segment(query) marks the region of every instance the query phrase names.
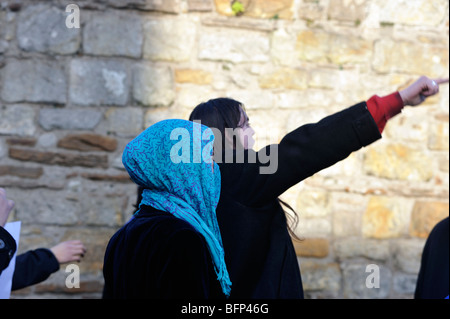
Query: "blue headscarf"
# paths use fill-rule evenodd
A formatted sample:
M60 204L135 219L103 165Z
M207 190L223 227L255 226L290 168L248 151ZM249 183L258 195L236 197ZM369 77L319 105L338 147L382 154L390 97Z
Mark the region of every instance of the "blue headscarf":
M225 262L221 236L216 216L216 208L220 197L221 177L219 167L212 159L212 150L214 138L212 130L201 124L184 120L163 120L149 127L126 146L122 157L122 161L132 180L137 184L145 187L140 205L146 205L172 214L176 217L186 221L204 236L211 255L217 276L225 295L229 297L231 284Z

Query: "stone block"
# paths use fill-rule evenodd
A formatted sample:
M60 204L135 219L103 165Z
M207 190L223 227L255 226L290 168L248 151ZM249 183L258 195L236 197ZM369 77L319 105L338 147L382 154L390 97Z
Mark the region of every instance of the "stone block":
M36 138L30 137L22 137L16 138L18 137L11 137L13 138L8 138L6 141L7 145L16 146L26 146L33 147L35 146L37 141Z
M223 61L228 61L233 63L256 62L269 62L270 42L269 38L259 33L249 31L244 33L240 30L229 29L231 30L213 30L215 31L206 30L201 33L198 46L198 58L202 60Z
M47 132L49 133L44 133L39 136L37 142L39 147L46 148L50 148L55 147L57 142L57 135L51 132Z
M374 3L375 7L373 9L375 12L379 12L379 21L382 23L388 23L412 26L437 26L446 18L446 11L448 14L448 1L437 0L437 1L424 0L408 1L399 1L381 0Z
M324 4L317 1L310 1L299 4L297 12L298 17L302 19L306 20L309 22L317 21L323 19L326 13L326 7Z
M142 55L143 32L142 23L142 19L140 15L123 12L103 12L96 11L91 12L84 28L83 37L83 51L88 54L104 56L124 56L138 58Z
M424 107L422 108L417 108L410 110L405 108L401 115L395 117L390 120L388 125L386 125L383 135L390 138L395 139L401 138L402 140L406 140L409 142L417 142L424 143L427 139L428 135L431 130L429 121L423 121L429 111L428 107Z
M448 76L449 60L448 47L425 44L418 41L395 41L395 39L387 38L377 41L374 45L372 66L377 72L384 73L403 72L415 74L425 74L431 77L439 77Z
M368 4L366 0L351 0L347 1L335 0L331 0L329 4L327 14L330 19L342 21L351 21L357 23L363 21L366 15L366 11Z
M403 180L412 182L421 181L429 181L433 176L433 167L429 164L432 162L432 158L422 150L415 149L403 144L385 144L375 147L368 148L364 157L364 169L367 174L383 178Z
M293 241L294 246L297 256L304 257L324 258L328 256L330 248L329 245L329 240L325 238L307 238L301 241Z
M105 116L106 121L105 123L107 131L112 132L119 136L129 136L133 138L143 131L143 110L140 108L131 108L129 107L125 109L123 108L110 108L106 111Z
M428 148L432 150L441 151L449 151L449 122L437 122L430 126L430 134L428 140Z
M395 198L384 197L380 196L374 196L370 198L366 211L363 216L362 223L362 232L364 237L377 238L377 239L392 238L396 238L401 236L406 233L407 226L409 223L409 211L407 205Z
M174 78L170 67L147 64L140 64L134 68L133 85L133 98L139 103L145 106L169 106L173 102L175 97Z
M339 65L364 63L370 61L372 54L372 42L355 36L345 34L331 33L319 30L307 30L297 33L296 49L299 59L311 62L322 63L329 63Z
M449 212L449 203L444 202L432 201L417 201L414 205L412 212L410 225L409 230L410 235L417 237L423 238L427 238L429 234L435 225L443 219L448 216Z
M5 66L0 73L0 80L1 88L0 95L5 102L20 102L24 101L33 102L41 102L61 104L66 103L66 99L67 83L64 68L58 61L46 60L34 60L29 59L25 60L11 60L7 61Z
M337 210L333 209L334 212L333 217L333 232L334 236L338 237L342 237L359 235L361 230L361 215L357 212L353 211L341 210Z
M129 65L125 62L114 60L88 59L73 59L70 64L70 85L69 96L72 103L83 105L124 105L128 102L131 78L130 78Z
M391 249L394 265L399 269L404 272L412 274L418 274L420 267L422 253L425 242L419 239L400 239L393 242Z
M340 272L339 265L335 263L319 263L311 261L300 262L302 273L302 277L303 287L305 292L317 290L336 291L340 290L340 284L342 277Z
M173 19L156 19L154 18L144 21L144 35L143 56L145 59L161 61L181 62L190 60L191 56L193 52L196 39L196 31L197 27L195 23L192 19L183 18Z
M8 175L20 177L25 178L31 178L35 179L40 177L43 173L43 171L42 167L26 167L20 166L4 165L0 165L0 176L3 175Z
M110 137L94 134L84 133L86 134L74 134L68 135L63 138L59 140L57 146L63 148L74 150L85 151L107 151L111 152L116 150L118 143L116 139Z
M16 24L15 20L15 15L9 12L2 10L0 13L0 53L6 53L10 46L10 41L14 38L15 34Z
M296 205L296 210L301 213L302 216L307 217L323 217L329 215L329 206L328 208L329 200L329 193L319 190L305 190L300 192L297 198Z
M34 5L25 7L19 14L17 29L17 38L19 47L23 50L28 51L56 54L72 54L78 51L81 41L80 28L67 28L65 22L66 18L66 14L64 10L56 7L45 5Z
M275 65L279 65L284 66L289 68L297 65L298 61L296 50L296 37L295 33L290 31L283 28L279 28L272 32L271 40L270 53L271 59Z
M115 196L109 195L104 196L91 194L91 196L79 198L80 206L83 212L82 214L84 223L87 225L95 226L120 227L125 222L122 217L123 212L125 208L125 204L126 200L124 196L114 195Z
M206 71L193 69L176 69L175 72L175 82L178 83L191 83L200 85L204 85L209 84L212 82L212 78L213 78L211 73Z
M304 218L300 213L300 219L296 231L297 236L302 237L314 237L318 236L322 237L326 237L330 235L332 230L331 224L329 220L324 218Z
M17 219L22 221L22 225L33 225L37 227L44 225L73 226L81 222L80 214L81 210L77 203L62 196L55 196L55 191L39 189L41 190L27 190L26 196L20 196L14 197L17 209ZM28 243L31 245L36 244L32 241ZM25 240L27 234L25 232L24 237Z
M353 236L346 238L342 239L333 241L333 250L336 256L341 260L352 258L367 258L372 260L383 261L387 261L391 257L389 240L365 239L359 237Z
M84 155L80 155L73 153L64 153L56 152L40 151L29 149L22 149L11 147L9 150L9 157L17 160L35 162L50 165L73 166L93 167L97 167L108 168L108 157L105 155L98 155L94 154Z
M45 108L39 110L39 118L38 120L41 127L48 131L56 129L69 130L92 130L99 124L103 116L101 112L99 111L84 109L71 109Z
M309 76L306 70L287 68L283 68L272 73L261 75L258 81L261 88L266 89L275 89L279 88L295 90L303 90L308 88L308 78Z
M36 130L36 127L34 121L35 115L35 111L31 106L21 105L4 105L0 107L0 135L33 136Z

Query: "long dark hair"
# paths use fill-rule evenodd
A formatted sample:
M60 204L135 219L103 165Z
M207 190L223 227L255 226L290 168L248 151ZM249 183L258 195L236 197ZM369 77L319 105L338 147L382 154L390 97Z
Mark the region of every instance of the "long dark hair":
M245 111L244 105L240 102L230 98L225 98L221 98L211 99L196 106L189 116L189 121L201 121L201 123L211 128L218 129L221 133L222 137L221 144L222 149L226 144L225 129L227 128L236 129L240 121L242 111ZM293 214L287 213L285 210L286 219L289 220L288 226L288 230L292 238L298 240L302 240L296 235L294 230L298 223L299 217L295 210L288 204L280 199L278 199L280 204L290 210Z

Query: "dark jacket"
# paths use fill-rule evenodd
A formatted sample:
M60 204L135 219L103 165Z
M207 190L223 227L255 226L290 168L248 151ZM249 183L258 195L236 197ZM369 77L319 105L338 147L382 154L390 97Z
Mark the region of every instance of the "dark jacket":
M188 223L166 212L159 211L149 206L142 206L139 214L115 233L109 242L105 254L103 270L105 282L103 294L103 298L123 298L182 299L225 298L215 272L211 257L204 237Z
M449 295L449 218L447 217L436 225L431 232L427 240L422 254L421 265L416 285L415 296L416 299L443 299Z
M222 181L221 195L217 210L217 215L223 241L226 262L232 284L230 298L303 298L303 290L298 260L287 227L285 214L278 200L278 196L294 185L317 172L346 158L353 152L381 138L378 128L364 102L322 119L319 123L301 126L284 137L279 144L264 148L255 155L252 150L245 151L245 163L226 163L224 157L220 166ZM278 167L274 174L260 174L260 168L269 164L262 164L265 160L261 153L277 152ZM249 159L255 158L263 160L251 163Z
M48 249L44 248L40 248L35 250L31 250L17 256L16 259L15 268L13 277L11 290L17 290L39 283L45 280L53 273L59 270L60 266L58 261L53 253Z
M0 226L0 275L4 269L7 268L11 260L15 253L17 248L16 243L14 239L4 228Z

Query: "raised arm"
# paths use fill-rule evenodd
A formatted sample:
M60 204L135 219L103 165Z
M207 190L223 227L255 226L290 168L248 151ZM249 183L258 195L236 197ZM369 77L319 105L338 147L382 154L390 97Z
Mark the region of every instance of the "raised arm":
M267 200L279 196L289 188L310 176L346 158L353 152L372 143L380 138L384 127L388 120L399 113L405 105L416 106L423 102L427 98L439 92L439 84L447 83L449 79L437 79L433 80L423 76L402 91L396 92L384 97L373 96L366 102L362 102L337 113L326 117L317 123L304 125L289 133L281 140L280 144L268 146L257 153L263 158L267 158L266 153L275 151L276 155L271 154L270 158L277 161L276 169L270 174L259 174L254 183L247 185L248 193L253 194L245 199L253 204L263 203ZM256 176L253 165L253 173L248 175ZM262 166L268 166L268 164L256 163Z

